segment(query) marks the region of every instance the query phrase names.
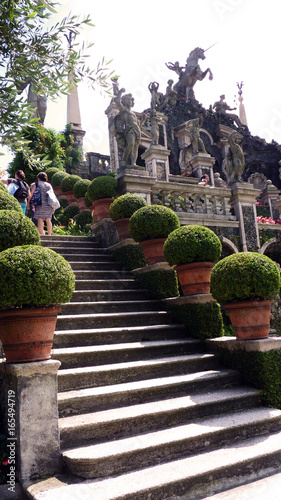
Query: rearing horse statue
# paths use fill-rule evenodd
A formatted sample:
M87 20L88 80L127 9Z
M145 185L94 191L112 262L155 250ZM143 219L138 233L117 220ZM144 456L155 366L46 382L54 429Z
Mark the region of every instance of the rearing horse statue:
M213 75L209 67L203 73L197 61L200 59L204 60L205 58L204 50L198 47L191 51L188 58L187 58L185 67L179 66L179 62L177 60L174 64L172 63L166 63L166 66L170 69L176 72L179 76L179 81L174 85L173 89L177 92L180 97L185 97L187 101L195 99L193 88L195 84L198 80L202 81L206 76L209 72L209 80L213 80Z

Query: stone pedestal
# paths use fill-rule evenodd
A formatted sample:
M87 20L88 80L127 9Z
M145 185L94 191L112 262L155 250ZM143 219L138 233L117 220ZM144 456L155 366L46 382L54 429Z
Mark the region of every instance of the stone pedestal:
M151 145L142 155L142 159L144 159L146 166L146 170L149 174L150 177L154 177L158 180L167 182L169 177L169 163L168 159L170 154L170 151L164 147L160 145Z
M214 186L214 182L213 165L214 165L216 160L212 156L207 153L203 153L199 152L192 156L190 160L190 164L192 165L192 169L193 175L200 179L203 174L208 174L210 177L211 185Z
M61 363L55 360L13 364L1 363L0 371L2 380L2 402L7 418L5 419L6 429L11 458L15 457L16 477L21 483L42 477L44 475L53 475L61 471L62 464L60 450L60 443L58 421L57 388L57 373ZM11 468L13 463L11 460Z
M117 175L118 183L118 196L127 193L133 193L142 196L146 200L148 204L151 204L151 191L153 186L155 182L155 178L149 177L148 171L129 168L127 168L121 172Z
M257 251L259 248L259 237L257 221L256 207L255 203L256 199L259 194L259 190L255 189L250 183L238 182L231 185L231 191L232 195L230 201L231 205L234 209L235 214L239 222L240 240L243 251Z

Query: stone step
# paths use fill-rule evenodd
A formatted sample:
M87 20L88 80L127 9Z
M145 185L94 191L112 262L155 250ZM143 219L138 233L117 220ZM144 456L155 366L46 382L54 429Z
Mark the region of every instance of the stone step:
M157 359L144 360L95 366L65 369L60 369L58 375L58 386L60 392L69 390L117 384L139 380L144 380L152 378L163 377L169 373L170 376L209 370L218 369L218 361L216 356L211 354L189 354L191 355L174 356Z
M62 235L50 235L52 236L44 235L40 235L41 243L44 241L49 242L55 241L56 242L60 241L63 242L74 242L72 243L78 242L82 242L86 243L89 242L96 243L96 239L95 236L82 236Z
M57 322L57 330L67 330L93 328L112 328L128 326L142 326L155 325L172 322L171 315L168 311L144 311L140 314L137 312L110 313L108 314L89 314L67 315L58 315Z
M104 261L104 260L108 261L110 256L102 249L96 248L98 249L93 249L93 252L87 254L78 252L74 253L69 253L59 252L57 251L63 258L69 262L74 262L95 261Z
M115 263L109 260L110 261L100 260L102 261L94 260L91 262L87 260L79 262L72 262L68 261L74 271L78 271L103 270L118 270L121 268L120 267L119 263ZM103 258L105 257L107 256L103 256Z
M59 424L62 449L69 449L74 447L101 442L114 440L178 426L199 419L203 426L206 417L253 408L258 405L258 391L254 389L242 388L232 388L208 393L196 394L151 402L79 415L70 416L59 419ZM71 467L71 472L86 477L96 477L76 472ZM279 411L279 427L281 421Z
M111 279L118 280L122 279L131 278L131 274L129 272L122 270L108 269L110 270L92 270L86 271L80 270L74 270L74 272L76 279L81 280L93 280L104 279L102 280Z
M121 301L79 302L72 302L66 303L61 305L62 314L99 314L104 313L106 314L124 312L132 312L136 311L140 312L145 311L157 311L161 305L158 300L140 300L136 301L129 300L125 301Z
M75 283L75 289L80 291L81 290L110 290L114 289L119 290L128 290L135 289L136 283L133 278L124 278L116 280L117 279L82 279L76 278Z
M61 245L55 246L48 244L47 247L52 250L53 250L58 253L64 255L71 255L69 254L75 255L76 253L82 255L90 255L94 253L97 254L101 254L105 253L105 250L91 245L89 247L85 247L85 245L80 245L79 247L70 245Z
M55 348L52 352L52 357L62 362L62 368L94 366L109 364L114 364L118 359L118 363L123 363L127 361L136 361L168 356L186 354L190 352L194 345L187 340L167 340L163 341L147 341L116 344L62 348Z
M93 238L93 240L80 240L76 241L66 240L68 241L61 240L47 239L43 239L45 240L41 240L41 245L45 247L54 248L54 247L67 248L69 247L78 249L91 248L93 249L100 248Z
M155 400L165 399L198 393L228 388L236 386L240 383L240 376L238 372L233 370L208 370L210 371L197 372L188 374L171 376L164 376L158 379L157 378L98 387L62 392L58 393L58 401L59 413L61 417L104 410L124 406L149 402Z
M106 328L92 329L60 330L55 331L54 342L54 347L66 347L86 345L97 345L102 344L106 345L111 344L153 340L166 340L178 338L182 338L186 339L186 331L183 325L160 324L156 325L133 327ZM189 339L189 342L192 342L194 346L194 352L202 351L204 349L203 344L200 340L194 339Z
M148 294L146 290L139 289L123 290L96 290L75 290L72 295L71 302L82 302L115 301L134 300L147 299Z
M64 460L72 473L85 478L98 478L121 474L128 472L175 460L202 452L214 450L217 446L222 447L229 444L269 433L281 431L281 411L267 408L235 411L227 414L198 420L174 427L125 438L104 443L82 447L80 435L85 435L82 429L77 430L79 448L70 449L62 454ZM65 418L61 423L60 429L63 438L63 429L68 425ZM84 426L89 425L91 418L87 414L84 421ZM235 400L238 401L238 397L234 395ZM237 407L242 408L239 402Z
M57 488L35 495L34 500L60 500L64 498L83 498L83 500L125 500L146 500L150 499L157 500L199 500L224 490L229 487L245 484L281 471L280 457L281 441L281 431L268 436L262 436L246 439L239 443L231 444L215 450L157 465L115 477L107 478L99 481L91 480L65 486L65 483L59 483ZM244 496L252 500L257 497ZM265 494L263 498L272 499ZM238 500L243 497L236 497Z

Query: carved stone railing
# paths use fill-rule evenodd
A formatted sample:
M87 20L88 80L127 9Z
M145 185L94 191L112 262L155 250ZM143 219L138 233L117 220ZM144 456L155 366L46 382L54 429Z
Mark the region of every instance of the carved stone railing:
M196 184L156 181L151 187L151 204L162 204L178 212L187 213L190 217L194 216L198 219L198 215L204 215L204 219L221 220L237 220L231 211L230 199L231 197L231 189L217 188L209 186L199 186Z

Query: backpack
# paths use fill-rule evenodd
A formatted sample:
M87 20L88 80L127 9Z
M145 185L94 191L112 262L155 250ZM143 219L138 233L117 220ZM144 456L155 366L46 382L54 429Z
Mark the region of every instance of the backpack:
M38 206L42 204L41 196L41 192L38 186L38 183L37 180L35 184L36 186L35 190L30 200L30 204L34 206Z
M25 181L17 179L17 181L18 189L15 191L14 196L17 199L22 198L27 198L29 193L29 187L27 183Z

